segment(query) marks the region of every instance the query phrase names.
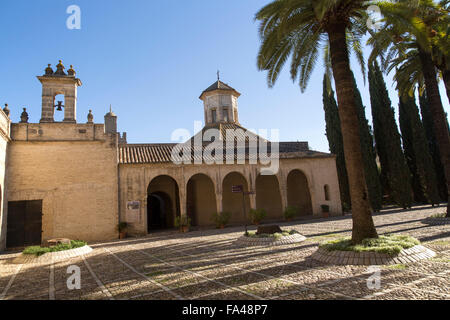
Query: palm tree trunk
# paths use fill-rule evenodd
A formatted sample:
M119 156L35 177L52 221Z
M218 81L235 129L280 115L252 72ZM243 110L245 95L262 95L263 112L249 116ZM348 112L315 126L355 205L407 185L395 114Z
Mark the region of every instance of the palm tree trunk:
M372 218L372 210L369 201L364 171L360 140L360 136L357 113L354 95L353 76L351 71L345 31L347 27L342 23L331 25L328 31L332 66L335 82L341 126L343 138L344 152L348 173L350 194L352 206L352 218L353 222L352 235L352 242L355 244L361 243L364 238L374 238L378 237Z
M445 115L439 91L438 83L436 77L436 69L431 56L432 55L419 48L419 53L429 104L430 111L432 116L434 126L433 127L437 142L440 151L441 161L444 169L448 192L447 201L447 217L450 217L450 142L450 138Z

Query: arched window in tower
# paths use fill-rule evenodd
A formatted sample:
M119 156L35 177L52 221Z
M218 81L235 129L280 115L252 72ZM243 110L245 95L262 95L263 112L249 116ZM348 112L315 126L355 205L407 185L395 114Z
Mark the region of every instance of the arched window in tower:
M64 114L65 98L64 94L57 94L54 99L54 121L59 122L64 120Z
M216 123L217 118L216 111L214 108L212 111L211 109L211 119L212 123Z
M324 185L324 196L326 201L329 201L330 199L329 187L328 185Z

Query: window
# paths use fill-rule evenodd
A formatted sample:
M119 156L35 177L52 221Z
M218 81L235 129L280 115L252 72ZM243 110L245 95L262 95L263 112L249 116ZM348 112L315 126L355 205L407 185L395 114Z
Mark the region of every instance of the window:
M324 192L325 200L328 201L330 200L329 187L330 186L326 185L324 187Z
M224 108L223 111L223 119L226 123L227 122L229 121L228 114L228 108Z
M214 124L216 121L216 110L212 110L211 113L211 119Z
M219 99L220 106L229 106L230 104L229 99L230 101L230 97L226 95L220 95L220 101Z

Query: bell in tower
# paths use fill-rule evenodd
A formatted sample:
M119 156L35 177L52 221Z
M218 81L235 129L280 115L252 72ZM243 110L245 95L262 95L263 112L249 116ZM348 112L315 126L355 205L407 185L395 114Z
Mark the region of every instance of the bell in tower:
M45 74L37 77L42 85L42 106L41 123L50 122L54 122L54 113L64 111L64 117L63 122L76 123L76 112L77 92L77 88L82 85L81 80L75 77L76 73L72 65L66 74L65 68L60 59L55 71L52 70L50 63L45 70ZM55 97L60 94L64 96L64 106L62 101L55 101Z

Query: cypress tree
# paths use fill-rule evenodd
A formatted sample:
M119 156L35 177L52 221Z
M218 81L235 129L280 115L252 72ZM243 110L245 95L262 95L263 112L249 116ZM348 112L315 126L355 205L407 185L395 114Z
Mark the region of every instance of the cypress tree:
M399 120L402 140L403 144L403 148L406 160L412 176L412 186L414 197L414 201L418 203L426 203L427 201L421 184L419 175L417 174L416 159L413 144L413 134L412 125L409 117L407 113L407 109L403 105L402 100L400 100L399 107Z
M326 130L326 135L328 140L330 152L336 155L336 164L339 183L342 206L344 212L350 210L351 204L348 179L343 146L343 141L341 129L337 103L334 96L334 92L331 87L330 81L325 74L324 76L323 85L323 107L325 112Z
M394 110L391 103L381 71L377 63L369 65L369 85L375 141L381 167L382 174L385 178L389 187L390 197L400 206L405 208L411 207L412 201L411 179L409 170L401 146L401 140L397 125L395 121Z
M448 198L447 187L444 170L443 166L440 159L440 153L439 148L437 144L436 139L433 128L433 122L428 105L428 100L426 94L426 89L419 96L420 110L421 108L422 121L428 143L429 150L433 161L437 179L437 185L440 198L442 201L447 202Z
M362 102L362 99L354 77L353 77L355 97L355 102L359 120L359 124L361 148L364 163L365 175L369 198L373 211L379 211L382 206L382 189L376 160L376 156L371 129L365 114L365 108Z
M415 101L415 97L405 96L400 97L399 110L400 125L402 132L403 146L407 155L407 159L413 178L413 188L416 199L421 202L425 201L433 205L439 203L440 199L437 186L436 174L432 157L431 157L424 129L419 116L419 112Z

